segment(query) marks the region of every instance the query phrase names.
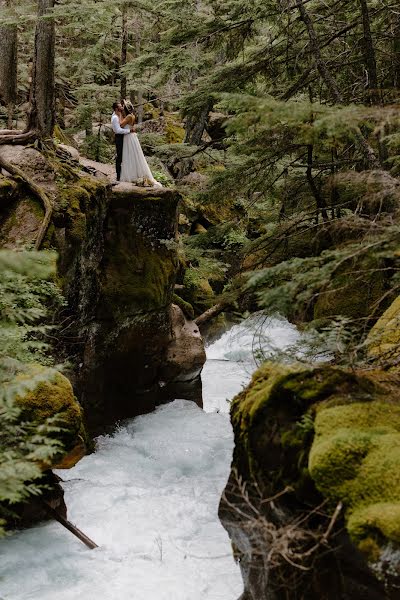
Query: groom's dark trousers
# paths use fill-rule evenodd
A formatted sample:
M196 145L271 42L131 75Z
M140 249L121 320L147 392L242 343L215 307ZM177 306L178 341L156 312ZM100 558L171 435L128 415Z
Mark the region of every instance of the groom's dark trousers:
M124 135L122 134L117 134L115 135L116 157L116 177L118 182L120 180L121 168L122 161L123 145L123 141Z

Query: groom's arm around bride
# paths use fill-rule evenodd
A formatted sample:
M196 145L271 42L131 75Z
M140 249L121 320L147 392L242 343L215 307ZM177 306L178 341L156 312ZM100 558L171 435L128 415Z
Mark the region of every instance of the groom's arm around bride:
M122 161L123 143L123 136L130 133L130 129L123 129L120 125L120 118L122 110L122 105L119 103L113 103L113 113L111 119L111 123L112 129L115 135L116 157L116 178L118 182L120 179Z

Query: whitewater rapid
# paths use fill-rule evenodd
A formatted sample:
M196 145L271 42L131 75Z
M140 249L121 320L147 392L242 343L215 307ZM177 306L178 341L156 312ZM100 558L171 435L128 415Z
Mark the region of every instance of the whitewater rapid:
M100 546L90 551L56 522L47 523L15 534L0 543L0 600L237 600L243 589L239 568L233 560L230 542L217 517L218 503L229 473L233 446L233 437L228 415L229 402L249 380L257 364L253 357L256 320L251 319L233 327L207 349L207 360L203 373L204 412L190 401L178 400L158 408L155 412L125 422L112 435L98 437L96 452L86 457L72 469L57 472L62 477L69 518ZM282 349L296 340L297 332L288 322L272 318L266 326L273 345Z

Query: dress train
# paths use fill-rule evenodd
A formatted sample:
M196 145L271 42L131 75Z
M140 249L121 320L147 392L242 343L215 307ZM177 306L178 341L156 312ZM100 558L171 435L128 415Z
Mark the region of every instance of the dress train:
M136 133L132 133L124 135L123 150L122 164L120 182L138 182L154 186L155 187L162 187L162 185L154 178L144 155L138 138Z

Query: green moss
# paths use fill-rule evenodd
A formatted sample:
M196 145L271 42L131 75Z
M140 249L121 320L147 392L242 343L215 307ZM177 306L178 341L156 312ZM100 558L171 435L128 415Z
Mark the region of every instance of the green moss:
M180 123L176 121L171 117L167 117L165 126L165 130L166 142L169 144L182 143L184 139L185 135L185 130Z
M191 319L194 319L194 311L193 307L190 303L186 301L176 294L173 294L172 298L172 302L181 308L181 309L186 316Z
M370 331L366 342L370 357L379 358L394 360L398 359L400 352L400 295L393 302Z
M116 198L117 206L110 213L101 279L101 309L109 316L123 316L132 317L136 315L166 308L171 302L178 265L177 250L173 239L170 239L176 216L176 199L170 203L162 197L136 197L131 195L127 198Z
M338 394L345 395L356 386L357 380L356 376L341 369L326 367L313 368L266 363L254 374L249 387L233 400L231 412L237 450L236 454L240 463L244 459L247 464L246 468L254 478L264 480L267 471L271 493L275 493L283 486L289 485L297 490L309 487L311 482L308 472L308 453L313 435L313 427L305 426L304 415L308 414L308 422L313 418L314 404Z
M84 240L86 236L87 226L87 215L98 194L99 190L104 190L104 184L89 177L82 177L74 181L63 182L59 187L59 191L57 199L57 209L66 215L66 220L68 233L72 241L80 242Z
M132 249L123 239L111 249L108 249L102 286L102 293L108 311L115 315L124 312L132 314L151 311L167 306L171 299L171 289L177 267L176 262L161 250L158 252L144 243L142 235L138 235L135 241L135 254Z
M17 181L12 180L0 175L0 201L2 204L6 201L13 197L18 187Z
M327 407L323 405L318 409L315 420L315 439L309 455L309 471L317 487L332 504L342 501L345 505L348 529L353 538L358 542L372 529L379 531L382 537L400 542L400 405L390 401L374 400L368 402L356 402L346 405Z
M314 309L314 319L320 319L339 315L358 320L369 316L374 305L385 294L385 275L384 264L382 260L373 255L365 255L346 262L332 279L328 288L318 296Z
M28 367L16 376L16 380L23 382L30 382L33 378L38 377L38 383L23 395L15 399L22 411L22 418L28 420L40 423L51 417L57 416L57 425L63 429L57 436L63 443L66 451L71 450L76 444L78 440L86 440L86 435L83 423L83 415L81 407L74 396L71 384L67 378L57 371L35 364Z
M361 550L365 548L364 541L374 539L376 545L375 554L379 545L379 541L390 540L400 544L400 501L395 502L379 502L375 504L361 507L350 513L347 525L349 531Z
M400 539L400 403L398 399L398 381L395 376L382 372L352 372L328 366L314 367L279 365L265 363L254 375L250 384L232 403L231 414L235 435L234 465L245 478L254 478L272 495L290 485L300 502L310 504L321 502L321 496L328 501L328 507L333 510L338 502L343 503L348 531L357 544L371 538L379 545L388 540L398 543ZM372 551L367 543L363 551Z

